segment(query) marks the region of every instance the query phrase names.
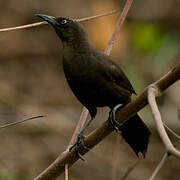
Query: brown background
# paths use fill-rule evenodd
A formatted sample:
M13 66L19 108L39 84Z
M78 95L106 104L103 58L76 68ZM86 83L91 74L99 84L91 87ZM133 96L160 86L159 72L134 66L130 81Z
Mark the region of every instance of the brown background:
M52 29L47 25L10 32L0 33L0 124L5 124L33 116L40 115L47 115L43 119L35 120L10 128L0 130L0 180L27 180L32 179L51 163L61 152L65 150L81 113L82 106L73 95L68 86L64 77L61 62L62 48L61 43ZM136 0L133 4L128 17L124 25L112 51L111 56L116 62L120 64L132 83L138 94L148 85L159 78L180 61L180 10L180 4L179 0ZM4 1L0 1L0 28L22 25L40 21L34 14L41 13L57 16L68 16L74 18L81 18L110 11L113 9L122 9L125 1L110 0L89 0L85 1L81 0L48 0L44 1L40 0L36 1L28 0L8 0ZM112 178L112 164L117 163L118 170L117 174L118 180L122 177L126 171L137 159L135 155L126 143L120 137L113 133L98 145L85 156L86 162L78 161L70 170L70 179L102 179L107 180ZM127 179L131 180L141 180L148 179L151 174L163 155L165 150L155 130L150 110L147 107L140 112L143 118L152 131L151 141L148 149L147 158L140 163ZM82 23L87 31L89 38L97 49L104 50L109 39L113 31L118 15L110 16ZM165 122L172 128L180 134L180 121L177 115L177 109L180 108L180 83L178 82L168 89L159 100L159 105ZM157 180L177 180L180 176L180 161L174 157L170 157L165 164L158 175ZM103 121L107 119L108 112L106 108L98 110L98 115L89 129L89 132L99 126ZM172 137L174 143L178 145L177 139ZM57 179L64 179L63 175Z

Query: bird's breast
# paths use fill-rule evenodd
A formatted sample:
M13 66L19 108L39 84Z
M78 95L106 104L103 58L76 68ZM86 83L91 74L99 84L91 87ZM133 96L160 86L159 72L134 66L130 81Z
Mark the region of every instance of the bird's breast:
M87 107L91 106L98 107L108 106L112 106L112 107L117 104L126 102L128 98L129 100L130 95L124 95L123 91L122 93L123 88L119 87L117 84L112 81L108 80L103 76L103 72L94 66L92 58L87 58L86 60L86 56L79 56L81 57L76 57L69 59L63 58L63 65L65 76L70 87L74 94L78 99L81 103Z

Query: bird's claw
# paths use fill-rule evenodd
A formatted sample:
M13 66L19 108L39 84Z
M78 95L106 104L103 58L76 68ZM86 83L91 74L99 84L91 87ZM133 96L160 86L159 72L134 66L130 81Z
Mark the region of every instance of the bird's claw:
M115 118L116 111L123 105L121 104L116 105L112 110L110 110L109 114L108 125L109 123L112 127L113 125L113 129L114 128L116 132L119 132L119 129L121 125Z
M85 146L84 141L85 136L80 132L77 137L77 139L75 143L69 148L69 151L72 151L73 148L75 148L75 150L80 159L84 161L84 160L83 156L79 153L78 149L79 145L82 145L83 148L87 150L88 150L87 146Z

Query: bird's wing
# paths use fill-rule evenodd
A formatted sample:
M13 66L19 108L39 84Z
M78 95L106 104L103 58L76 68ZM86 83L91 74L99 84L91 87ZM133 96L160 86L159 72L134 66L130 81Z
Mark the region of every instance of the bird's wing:
M114 82L115 83L120 86L130 91L130 93L132 93L136 94L136 93L127 77L119 66L114 62L106 55L104 53L98 52L99 53L95 53L95 56L94 54L96 60L99 61L101 68L103 68L104 76L107 79Z

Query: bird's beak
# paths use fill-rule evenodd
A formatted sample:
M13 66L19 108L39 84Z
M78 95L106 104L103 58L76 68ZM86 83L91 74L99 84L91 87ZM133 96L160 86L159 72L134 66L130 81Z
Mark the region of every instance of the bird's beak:
M45 21L46 21L50 24L54 26L56 26L60 24L56 21L55 17L42 14L37 14L35 15L39 17Z

